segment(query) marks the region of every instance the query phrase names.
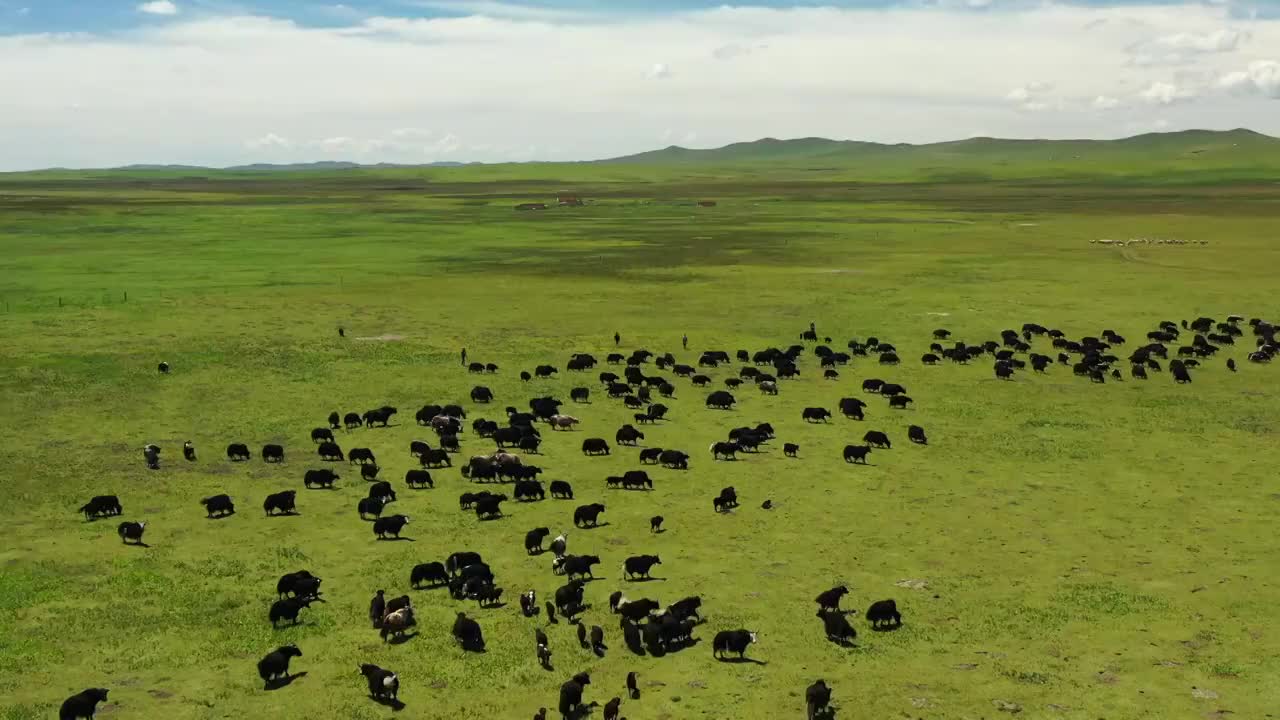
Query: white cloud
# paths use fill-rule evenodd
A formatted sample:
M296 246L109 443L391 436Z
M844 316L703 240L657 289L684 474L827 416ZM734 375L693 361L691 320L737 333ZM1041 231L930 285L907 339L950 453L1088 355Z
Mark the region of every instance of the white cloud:
M1181 32L1164 35L1134 43L1129 49L1131 54L1131 63L1136 66L1143 67L1166 65L1185 65L1195 63L1198 56L1213 54L1225 54L1234 53L1249 36L1248 33L1233 29L1220 29L1210 32Z
M1196 97L1196 93L1190 89L1166 82L1157 81L1138 93L1138 97L1145 102L1157 105L1170 105L1191 100Z
M1174 50L1201 53L1215 53L1228 52L1236 50L1244 36L1240 31L1227 29L1223 29L1208 33L1197 33L1185 32L1164 36L1156 39L1153 44Z
M748 55L754 52L767 49L767 45L763 44L751 45L744 45L736 43L732 43L715 48L711 53L714 58L718 60L729 60L738 57Z
M1113 97L1102 95L1095 97L1091 104L1094 110L1106 111L1118 108L1121 104L1119 100Z
M144 13L157 15L170 16L178 14L179 10L177 6L170 0L151 0L153 1L143 3L137 6L138 11Z
M1053 89L1053 85L1047 82L1035 81L1014 89L1006 94L1005 99L1018 105L1020 109L1031 112L1041 112L1049 109L1053 106L1044 96Z
M1258 94L1275 99L1280 99L1280 62L1268 61L1256 61L1250 64L1247 70L1230 72L1224 75L1215 83L1217 87L1238 94Z
M725 7L692 12L519 17L486 16L352 19L335 28L310 28L267 17L198 15L177 0L185 11L171 20L106 35L0 35L0 98L0 169L57 165L90 166L166 161L199 164L243 164L269 151L273 161L303 161L343 154L362 161L422 162L446 153L453 159L503 161L537 147L547 160L605 157L651 149L667 127L677 143L694 127L700 147L758 138L820 136L895 142L937 141L978 134L1018 137L1115 137L1132 121L1149 128L1157 113L1174 127L1248 127L1280 135L1280 114L1256 97L1275 91L1266 57L1248 51L1280 46L1280 18L1236 23L1228 8L1194 4L1111 7L1029 2L995 12L917 7L877 9ZM1250 36L1233 51L1193 53L1182 74L1135 66L1131 61L1135 44L1184 35L1206 36L1226 26ZM1155 50L1230 44L1173 40ZM1096 112L1097 97L1125 100L1110 113ZM250 147L270 134L286 141ZM68 113L70 102L93 112Z
M257 150L282 149L291 149L295 144L290 140L273 133L268 133L267 135L248 141L244 144L250 149Z

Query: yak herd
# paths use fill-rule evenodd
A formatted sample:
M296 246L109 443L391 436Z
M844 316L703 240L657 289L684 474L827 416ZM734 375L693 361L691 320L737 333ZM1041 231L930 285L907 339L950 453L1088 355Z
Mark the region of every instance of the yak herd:
M1276 325L1232 314L1222 322L1209 318L1160 322L1122 359L1126 339L1109 329L1077 339L1033 322L1000 333L1000 339L973 344L951 340L950 330L936 329L921 364L966 364L988 358L997 379L1014 382L1029 364L1035 374L1047 373L1056 363L1095 383L1123 380L1125 364L1132 379L1147 380L1167 368L1174 382L1185 384L1220 352L1254 337L1246 361L1267 364L1277 354ZM901 362L897 347L874 337L848 341L847 350L834 351L812 324L795 345L752 352L706 351L693 366L646 350L608 354L605 362L622 370L597 375L605 394L634 412L634 423L619 427L612 440L587 436L580 445L583 456L604 456L645 439L640 427L666 422L671 408L652 397L674 398L676 377L702 388L713 382L704 370L742 363L735 374L705 396L705 407L717 412L735 407L735 393L750 385L770 396L801 373L802 356L813 355L824 379L835 380L858 357L890 370ZM505 423L478 417L469 423L477 442L488 440L496 449L458 462L458 472L469 484L507 486L516 503L576 497L570 482L555 479L545 489L530 456L541 456L542 432L570 432L581 424L554 396L530 399L527 411L507 406ZM578 644L602 657L608 648L604 628L581 623L587 585L601 557L569 554L567 537L542 527L527 531L523 549L528 556L552 553L552 574L565 580L541 606L535 589L519 590L519 611L525 618L576 624ZM380 479L378 460L369 448L341 449L334 431L388 426L399 410L386 405L363 413L329 414L326 424L309 431L318 461L357 464L369 490L356 509L379 540L398 538L412 520L407 514L385 512L399 501L391 482ZM665 607L650 598L628 599L619 590L608 598L625 645L635 653L660 657L696 644L695 633L703 621L701 597L691 596ZM421 467L408 470L403 478L407 489L435 488L442 469L454 467L466 430L467 411L457 405L426 405L415 414L416 424L434 430L436 442L413 440L408 450ZM455 601L474 600L479 608L499 607L504 592L492 567L477 553L464 550L410 569L411 587L444 587ZM304 570L280 577L267 617L271 624L294 623L314 602L322 602L321 579ZM388 599L380 588L370 601L369 620L384 642L401 642L413 636L416 607L408 595ZM772 424L737 427L708 448L708 462L731 461L743 453L755 453L776 438ZM826 638L837 644L853 643L857 632L839 603L850 589L838 585L815 597ZM368 662L358 666L372 700L398 706L400 679L395 672ZM562 684L557 708L563 718L579 717L600 704L583 702L592 677L581 671ZM712 657L743 660L758 633L744 628L725 628L712 635ZM458 506L483 521L501 518L508 493L480 490L461 493ZM269 686L288 682L290 661L304 654L295 644L271 650L258 664L259 677ZM887 432L871 429L841 451L846 464L865 464L872 452L893 448ZM639 464L688 471L693 456L682 449L643 447L639 451ZM485 651L485 637L479 621L458 610L451 633L463 651ZM915 403L902 384L867 377L861 391L885 398L891 410L906 410ZM70 697L61 707L60 719L91 717L109 690L93 687ZM902 624L902 614L893 598L872 602L863 616L872 630L892 630ZM808 719L834 716L830 688L819 678L804 692ZM647 470L639 469L606 478L605 487L649 493L656 487ZM116 495L100 495L79 508L86 520L120 516L125 510ZM644 580L662 561L658 555L640 554L623 560L624 579ZM262 505L265 515L296 515L296 490L268 494ZM602 502L579 504L572 513L575 528L596 528L608 509ZM237 508L231 496L220 494L198 500L209 519L233 516ZM330 467L305 470L303 488L332 488L341 475ZM836 401L836 412L848 420L864 421L868 403L853 396ZM729 485L711 498L711 512L728 514L740 505L736 489ZM552 654L546 632L536 625L533 661L550 671ZM146 521L122 521L117 528L122 543L143 545ZM825 407L805 407L800 419L811 424L830 423L834 414ZM234 441L225 447L228 461L245 463L253 455L248 445ZM580 374L599 364L590 354L573 354L565 368ZM267 443L259 454L265 463L283 463L285 447ZM469 397L480 408L494 401L493 390L478 384ZM541 365L519 376L525 382L558 374L555 366ZM929 443L924 427L909 424L906 439L917 447ZM159 470L161 449L150 443L142 450L147 467ZM465 362L463 366L472 374L497 374L498 365ZM588 403L593 389L579 385L568 393L572 403ZM619 719L621 696L603 704L605 720ZM635 671L625 678L628 702L640 699ZM797 459L803 446L789 441L783 445L784 456ZM194 443L186 442L182 454L189 463L198 461ZM663 532L663 517L650 519L650 533ZM1225 368L1237 372L1235 359L1226 359ZM545 719L546 707L533 716Z

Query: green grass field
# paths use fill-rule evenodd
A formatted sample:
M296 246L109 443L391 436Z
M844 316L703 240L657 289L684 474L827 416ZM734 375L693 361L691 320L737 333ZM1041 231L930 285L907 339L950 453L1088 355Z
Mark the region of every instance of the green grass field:
M632 165L541 166L320 174L56 173L0 177L0 395L9 422L0 450L4 545L0 546L0 719L52 718L64 697L90 686L112 689L100 718L529 718L573 672L592 672L587 698L604 704L638 671L643 698L622 705L628 719L803 717L803 688L820 676L833 687L840 718L990 718L1010 716L1084 719L1274 717L1280 707L1276 517L1280 512L1277 368L1247 363L1240 344L1235 375L1216 357L1180 387L1166 375L1094 385L1061 367L997 382L987 359L964 366L921 366L935 326L975 343L1032 320L1079 337L1112 328L1136 343L1159 321L1232 314L1276 318L1280 185L1186 169L1175 184L1113 174L1053 180L1052 169L1018 171L1032 180L881 182L876 168L817 172ZM647 444L691 452L690 471L653 470L654 493L604 490L604 477L639 467L634 448L584 459L581 439L612 434L632 413L604 396L594 376L563 371L570 352L609 353L613 338L692 362L699 350L788 346L811 321L837 345L874 334L899 346L904 364L888 370L862 358L824 381L811 353L776 398L743 387L731 413L704 409L705 392L680 380L669 421L644 430ZM576 433L544 433L543 480L569 479L579 500L506 504L507 518L483 524L456 506L459 493L475 489L455 469L435 472L436 490L404 490L410 439L435 440L412 416L426 402L463 402L469 412L462 457L493 447L470 432L470 420L579 385L592 387L593 403L566 408L584 421ZM570 529L575 505L605 501L607 527L570 531L570 551L603 557L584 622L604 627L610 649L602 660L579 648L571 625L548 626L555 672L540 670L518 593L532 587L544 599L565 581L521 546L528 528ZM342 447L372 447L401 497L391 510L413 516L404 542L377 542L354 508L366 484L345 464L337 491L302 491L303 471L320 467L307 434L332 410L360 412L388 403L401 409L392 428L338 432ZM630 654L605 599L618 588L667 603L698 593L707 617L696 646L658 659ZM493 565L509 605L491 611L407 586L410 568L466 548ZM856 648L827 643L812 598L838 582L850 586L849 609L895 597L905 619L897 632L873 632L858 614ZM324 579L325 603L303 612L301 625L273 631L266 617L278 576L304 567ZM421 634L403 645L383 645L365 617L374 589L414 596ZM119 494L128 520L148 520L147 549L122 546L112 519L88 523L74 509L101 492ZM732 427L766 420L779 430L767 452L714 463L706 447ZM266 693L253 666L264 653L291 641L303 648L292 686ZM356 668L370 661L401 673L401 713L371 702ZM752 665L713 662L710 637L737 626L758 631ZM866 422L804 423L799 410L853 395L870 401ZM870 467L845 465L839 450L871 428L889 432L895 449L872 454ZM481 620L489 652L463 653L448 635L458 608ZM859 390L867 376L905 383L916 405L900 412ZM660 554L659 582L623 583L622 559L640 553ZM288 487L299 490L298 517L263 518L262 497ZM579 192L588 206L516 214L515 202L553 200L558 192ZM227 491L241 511L225 521L206 521L198 498ZM1207 240L1208 245L1103 247L1088 241L1137 237ZM472 359L502 366L496 377L468 377L456 360L463 345ZM522 384L516 375L544 362L562 368L557 379ZM710 498L734 484L743 506L717 516ZM268 441L286 445L286 463L265 466L255 454ZM139 448L149 441L164 447L162 470L146 471ZM228 442L248 442L255 460L233 465L222 454ZM492 386L498 401L486 408L466 401L474 383ZM928 448L905 441L910 423L929 430ZM196 464L181 461L181 442L192 439L201 453ZM652 514L666 516L666 534L647 532ZM801 444L800 459L782 458L782 441ZM717 386L737 367L711 370Z

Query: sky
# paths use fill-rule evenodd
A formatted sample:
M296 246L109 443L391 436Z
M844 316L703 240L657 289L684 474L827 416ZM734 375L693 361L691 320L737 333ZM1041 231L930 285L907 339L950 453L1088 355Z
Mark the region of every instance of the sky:
M1280 0L1128 1L978 0L762 0L729 4L698 0L285 0L0 0L0 170L165 163L217 166L333 160L384 162L578 160L611 157L673 145L711 147L765 137L809 137L919 143L974 137L1114 138L1155 131L1247 128L1280 136Z

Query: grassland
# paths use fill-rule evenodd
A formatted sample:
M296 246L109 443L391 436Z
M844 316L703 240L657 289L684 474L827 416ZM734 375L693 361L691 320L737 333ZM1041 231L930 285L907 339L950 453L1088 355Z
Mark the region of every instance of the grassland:
M0 395L9 424L0 450L4 545L0 549L0 719L49 718L62 698L87 686L113 689L104 718L388 717L392 712L367 700L355 665L372 661L402 673L403 717L523 718L555 702L555 688L574 671L592 671L591 700L620 696L626 671L640 672L643 699L623 706L628 719L801 716L803 686L822 676L834 687L842 718L994 718L1017 705L1022 717L1125 718L1272 717L1280 706L1275 469L1279 370L1245 363L1232 375L1215 359L1185 387L1164 377L1095 386L1060 370L998 383L987 364L925 368L915 361L939 325L972 342L1033 320L1079 336L1110 328L1136 339L1161 318L1276 314L1280 187L1218 169L1188 170L1176 184L1117 174L1054 180L1052 167L1019 169L1028 180L874 182L876 168L808 173L795 164L778 169L591 165L306 174L59 173L0 177ZM595 460L577 452L583 436L611 436L630 414L602 397L572 411L584 420L580 433L545 435L544 479L571 480L581 502L606 501L608 527L570 533L571 549L605 558L585 622L604 626L611 649L601 660L578 648L568 625L550 627L555 673L536 668L531 625L514 607L478 612L490 652L464 655L447 636L457 604L439 591L414 592L422 634L404 645L383 646L364 618L371 591L408 592L408 569L462 548L483 552L510 596L529 587L546 596L563 581L521 550L527 528L568 528L575 502L509 503L507 519L482 524L455 504L469 484L446 470L431 491L401 490L418 405L463 400L475 382L457 364L458 349L499 366L495 408L468 407L474 418L594 380L594 375L522 384L516 372L584 350L604 356L617 329L625 346L675 351L788 345L811 320L838 342L874 334L897 343L907 362L893 371L858 362L824 382L811 357L775 399L743 391L736 411L716 414L682 381L669 422L646 431L646 444L692 451L690 472L656 471L653 494L604 491L603 477L637 466L633 449ZM336 492L301 492L302 471L317 466L307 434L332 410L359 411L387 403L402 409L398 426L343 434L343 447L371 446L397 488L413 542L378 543L354 511L364 485L348 471ZM621 559L640 552L661 554L660 580L625 590L665 602L700 593L708 615L699 646L658 659L630 655L603 600L621 583ZM874 634L861 620L856 649L825 643L811 598L839 581L851 586L850 607L894 596L906 615L900 631ZM866 423L802 424L798 410L856 394L864 376L904 382L917 405L897 413L873 398ZM296 627L273 631L265 618L279 574L305 567L323 578L327 598ZM704 448L731 427L767 419L802 450L798 461L773 450L732 463L713 463ZM111 521L84 523L73 509L103 491L121 495L127 519L149 520L146 550L121 546ZM305 676L283 690L264 692L252 666L270 648L297 641ZM767 665L713 663L710 635L740 625L761 633L751 654ZM896 440L867 467L845 466L838 449L874 427ZM221 451L231 441L285 444L284 465L229 464ZM257 509L268 491L299 488L300 517L265 519ZM1208 240L1209 245L1101 248L1088 240L1144 236ZM579 192L589 206L519 215L513 203ZM205 521L197 498L228 491L242 511L227 521ZM731 483L744 499L737 513L714 516L709 498ZM138 448L150 441L165 447L163 470L145 471ZM908 422L928 428L929 448L905 443ZM198 464L182 463L178 448L190 438L202 452ZM670 532L650 537L646 520L663 513ZM463 453L489 447L468 433Z

